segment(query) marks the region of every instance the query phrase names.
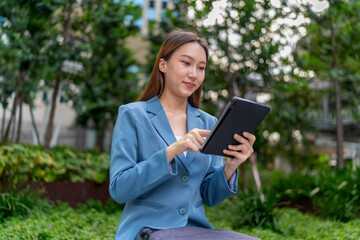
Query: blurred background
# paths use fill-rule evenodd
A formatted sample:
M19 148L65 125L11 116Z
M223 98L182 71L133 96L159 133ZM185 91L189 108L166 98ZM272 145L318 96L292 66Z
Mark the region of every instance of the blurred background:
M250 162L242 165L240 184L249 198L260 199L259 205L247 203L254 207L250 220L231 220L233 228L248 224L257 226L270 222L270 228L277 229L273 223L274 210L285 205L329 219L347 221L358 218L360 214L360 78L360 2L356 0L175 0L24 0L12 1L0 0L0 139L1 143L0 168L1 192L19 192L21 183L41 181L48 183L59 181L107 183L112 132L116 119L119 106L136 100L148 82L158 50L165 35L173 29L180 28L197 32L209 42L210 58L206 70L201 109L218 117L226 104L235 95L269 105L272 111L256 131L255 154ZM360 238L359 228L354 236ZM7 210L7 215L18 214ZM269 204L272 195L277 197ZM268 186L273 191L266 194ZM107 191L102 190L108 199ZM325 211L329 205L334 207Z

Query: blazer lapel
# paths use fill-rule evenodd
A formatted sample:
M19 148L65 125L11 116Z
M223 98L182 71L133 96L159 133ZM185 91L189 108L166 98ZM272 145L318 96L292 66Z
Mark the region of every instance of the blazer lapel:
M204 128L204 124L200 117L201 114L200 113L197 109L193 107L188 103L187 110L187 130L190 131L195 128L202 129ZM190 164L196 154L198 154L198 152L192 152L188 151L187 156L187 162Z
M171 128L170 124L159 100L157 96L147 101L147 111L151 114L150 119L154 127L159 135L164 141L168 146L176 142L176 139ZM186 159L184 155L185 154L182 154L177 156L177 157L182 163L186 168Z

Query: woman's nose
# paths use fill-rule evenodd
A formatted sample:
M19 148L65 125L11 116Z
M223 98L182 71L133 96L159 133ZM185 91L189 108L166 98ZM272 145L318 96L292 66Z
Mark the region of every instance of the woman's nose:
M194 67L189 70L190 72L189 73L189 77L192 79L196 79L197 77L197 73L196 69L197 71L196 67Z

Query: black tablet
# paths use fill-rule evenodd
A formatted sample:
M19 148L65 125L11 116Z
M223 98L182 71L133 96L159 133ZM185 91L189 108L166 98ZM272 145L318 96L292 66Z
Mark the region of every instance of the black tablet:
M231 102L228 104L220 117L218 121L212 130L200 151L205 154L210 154L223 156L230 157L223 153L223 149L228 149L228 145L235 145L240 144L234 139L233 135L237 133L241 135L245 132L253 133L270 111L270 107L249 100L237 97L233 97Z

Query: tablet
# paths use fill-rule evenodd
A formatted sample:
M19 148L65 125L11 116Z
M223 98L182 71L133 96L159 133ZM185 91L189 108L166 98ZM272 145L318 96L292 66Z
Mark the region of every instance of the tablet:
M210 133L200 151L205 154L210 154L231 157L223 153L223 149L228 149L228 145L237 145L240 143L234 139L233 135L237 132L240 136L245 132L253 133L270 111L270 107L249 100L237 97L233 97L231 102L228 104L220 117L218 121Z

